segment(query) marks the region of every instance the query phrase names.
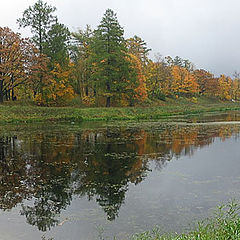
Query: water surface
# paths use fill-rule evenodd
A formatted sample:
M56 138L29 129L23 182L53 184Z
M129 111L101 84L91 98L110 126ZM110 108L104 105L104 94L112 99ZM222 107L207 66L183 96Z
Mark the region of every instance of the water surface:
M239 112L229 114L213 115L177 120L170 122L93 123L78 125L74 124L70 125L40 125L0 126L0 226L1 238L8 240L22 239L26 240L52 237L56 240L62 240L101 239L102 235L106 239L112 239L114 235L120 240L134 233L150 229L157 225L164 231L186 231L193 227L193 223L210 215L218 204L227 202L231 199L240 199L239 189L240 183L240 153L239 142L240 123Z

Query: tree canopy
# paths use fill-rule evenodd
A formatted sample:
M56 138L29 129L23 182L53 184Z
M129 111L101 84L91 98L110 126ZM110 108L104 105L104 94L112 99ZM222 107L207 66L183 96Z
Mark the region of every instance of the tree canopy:
M148 56L151 50L140 36L135 35L126 39L124 35L124 30L118 20L117 15L112 9L107 9L96 29L92 29L88 24L85 29L80 29L76 32L71 33L67 27L58 21L56 8L41 0L24 10L22 17L17 20L20 28L30 28L32 35L30 39L25 39L19 34L6 27L0 27L0 102L19 99L29 99L40 105L67 105L74 99L78 99L79 105L96 106L133 106L137 104L148 104L152 102L165 101L169 98L177 98L182 97L195 99L200 96L214 97L226 101L233 100L240 100L240 85L239 74L235 74L233 78L223 75L219 77L204 69L196 69L191 61L180 57L162 56L157 53L155 59Z

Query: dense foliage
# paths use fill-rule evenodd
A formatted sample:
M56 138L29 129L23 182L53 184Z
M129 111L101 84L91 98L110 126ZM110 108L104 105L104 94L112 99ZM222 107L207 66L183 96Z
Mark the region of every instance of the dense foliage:
M21 99L28 99L33 100L39 105L67 105L73 98L80 99L80 104L91 106L133 106L140 103L162 100L164 101L168 98L176 99L180 97L187 97L197 102L197 96L206 96L228 101L240 101L240 79L237 73L231 78L224 75L216 77L205 69L195 69L193 64L188 60L176 56L175 58L156 55L155 60L149 58L150 50L145 43L138 35L128 39L124 39L124 31L117 18L116 14L111 10L107 9L98 27L94 30L89 26L74 33L70 33L69 29L63 24L59 22L57 16L55 16L56 8L49 5L41 0L38 0L34 5L25 10L22 17L17 20L19 27L29 27L33 35L31 39L25 39L19 34L6 27L0 27L0 102Z

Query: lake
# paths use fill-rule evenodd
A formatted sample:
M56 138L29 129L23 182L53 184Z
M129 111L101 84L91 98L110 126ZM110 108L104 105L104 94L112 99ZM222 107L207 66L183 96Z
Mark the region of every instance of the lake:
M125 239L135 233L151 229L157 225L164 232L179 232L191 230L196 222L212 215L217 205L225 203L233 199L240 200L240 112L233 112L226 114L205 115L179 119L175 118L167 121L151 122L126 122L67 124L46 124L8 125L0 126L0 225L1 239L8 240L24 240L40 239L68 240L103 239Z

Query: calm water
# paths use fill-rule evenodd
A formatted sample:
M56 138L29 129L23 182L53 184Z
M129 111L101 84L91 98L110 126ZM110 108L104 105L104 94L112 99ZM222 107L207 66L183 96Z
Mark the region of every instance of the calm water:
M52 237L56 240L106 239L112 239L114 235L120 240L134 233L150 229L157 225L161 227L163 231L186 231L193 227L193 223L211 215L216 206L221 203L225 203L232 199L240 199L240 117L238 113L197 117L166 123L160 122L95 124L75 125L52 125L0 126L0 225L1 239L12 240L28 240Z

